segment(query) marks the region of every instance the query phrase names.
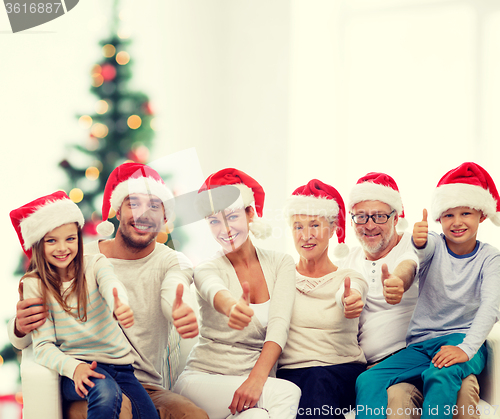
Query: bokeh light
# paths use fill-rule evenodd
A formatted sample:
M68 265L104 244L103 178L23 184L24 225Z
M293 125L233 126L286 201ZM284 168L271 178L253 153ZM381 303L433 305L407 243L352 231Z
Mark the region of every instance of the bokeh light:
M96 102L95 109L98 114L102 114L106 113L109 109L109 103L105 100L98 100L100 101Z
M77 203L81 202L84 196L84 194L82 190L78 188L75 188L71 190L69 194L70 199L74 202Z
M87 168L85 174L86 178L92 181L94 181L98 179L100 173L98 168L93 166Z
M116 60L119 65L127 65L130 60L130 55L125 51L120 51L116 56Z
M137 115L132 115L128 118L127 123L127 125L132 129L137 129L141 126L142 122L142 119Z
M110 44L107 44L103 46L102 51L103 55L108 58L112 57L115 55L116 51L116 49L114 45Z
M100 123L96 123L92 126L91 131L92 135L93 135L98 138L102 138L106 137L109 131L107 126L104 124Z
M82 115L79 119L78 124L79 122L79 126L83 129L89 129L92 125L92 118L88 115Z

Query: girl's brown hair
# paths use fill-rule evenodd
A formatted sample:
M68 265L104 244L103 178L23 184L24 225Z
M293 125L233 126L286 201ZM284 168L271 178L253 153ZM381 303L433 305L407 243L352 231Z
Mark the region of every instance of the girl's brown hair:
M74 274L74 280L70 287L61 295L62 278L50 263L45 259L44 244L43 238L32 247L32 255L27 273L21 278L21 282L24 277L38 277L40 280L42 294L43 304L47 306L48 296L52 295L64 310L66 312L74 317L78 318L83 322L87 322L87 285L84 271L83 248L82 230L77 223L78 231L78 252L68 268L73 270ZM67 300L74 293L77 298L77 315L72 313L72 307L68 305Z

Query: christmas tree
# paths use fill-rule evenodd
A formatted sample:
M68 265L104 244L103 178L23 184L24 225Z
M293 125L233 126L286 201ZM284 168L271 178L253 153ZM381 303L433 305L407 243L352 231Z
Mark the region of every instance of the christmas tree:
M128 49L131 41L119 36L119 31L113 30L110 37L101 41L102 59L91 68L91 91L96 97L95 113L79 116L79 124L88 130L89 134L85 144L72 146L77 152L72 159L68 158L59 163L67 174L71 188L69 194L70 198L79 205L86 219L84 235L96 235L95 227L101 218L99 207L102 201L102 195L107 178L115 167L127 160L143 163L147 163L154 132L152 125L154 121L150 103L146 94L129 90L128 83L132 75L131 69L132 61ZM110 216L110 221L116 224L116 219ZM116 10L113 16L117 16Z

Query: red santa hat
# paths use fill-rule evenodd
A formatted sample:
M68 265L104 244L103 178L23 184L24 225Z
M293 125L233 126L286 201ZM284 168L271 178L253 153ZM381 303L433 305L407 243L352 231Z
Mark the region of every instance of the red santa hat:
M58 191L49 195L43 196L16 209L10 212L11 221L16 231L21 244L26 255L31 258L33 245L40 241L46 234L54 229L63 225L74 222L78 223L79 227L83 227L84 223L84 218L82 212L78 207L67 195L64 191Z
M262 220L264 201L265 193L261 185L254 179L242 171L232 168L226 168L210 175L199 190L199 193L207 192L210 204L209 208L203 209L203 216L207 216L221 211L228 208L241 207L245 208L254 204L256 215L250 225L250 231L258 238L266 238L270 236L272 229L270 225ZM230 205L221 207L219 204L225 200L216 200L212 195L212 190L227 186L237 187L239 193L239 198ZM232 195L226 193L226 197Z
M349 252L349 248L345 243L345 208L343 200L339 192L332 186L326 184L317 179L313 179L305 185L298 187L287 200L285 204L284 213L287 218L297 214L316 216L323 216L329 221L335 221L337 225L336 233L338 238L339 245L334 249L334 255L339 258L347 256Z
M493 180L486 170L477 164L472 162L465 162L456 168L451 170L444 175L439 182L433 194L431 207L432 209L431 215L437 222L440 218L442 213L451 208L462 207L469 207L480 211L496 225L500 227L500 198Z
M371 172L360 178L357 183L352 189L350 193L348 207L350 212L357 203L365 201L380 201L385 203L397 212L399 219L397 227L399 231L403 231L408 227L408 223L405 218L404 209L400 193L397 185L394 179L390 176L384 173L375 172Z
M165 184L162 178L155 170L148 166L140 163L131 162L127 162L115 168L110 174L105 187L103 199L102 214L103 222L97 226L97 232L102 235L107 236L111 235L114 231L114 227L112 223L107 221L111 207L115 211L119 210L125 198L131 194L135 193L153 195L162 200L164 206L165 218L168 220L173 213L174 202L172 193Z

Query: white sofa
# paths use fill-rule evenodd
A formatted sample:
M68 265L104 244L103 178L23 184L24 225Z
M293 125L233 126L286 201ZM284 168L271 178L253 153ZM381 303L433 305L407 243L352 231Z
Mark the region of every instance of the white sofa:
M62 406L59 386L60 376L53 371L34 363L31 345L22 352L21 372L23 396L24 401L23 414L23 419L62 419ZM481 390L481 401L479 407L481 413L481 419L500 418L500 323L496 323L487 339L488 361L485 369L479 378ZM184 367L186 358L192 346L196 343L196 339L181 341L179 348L178 374ZM353 413L347 418L354 418Z

